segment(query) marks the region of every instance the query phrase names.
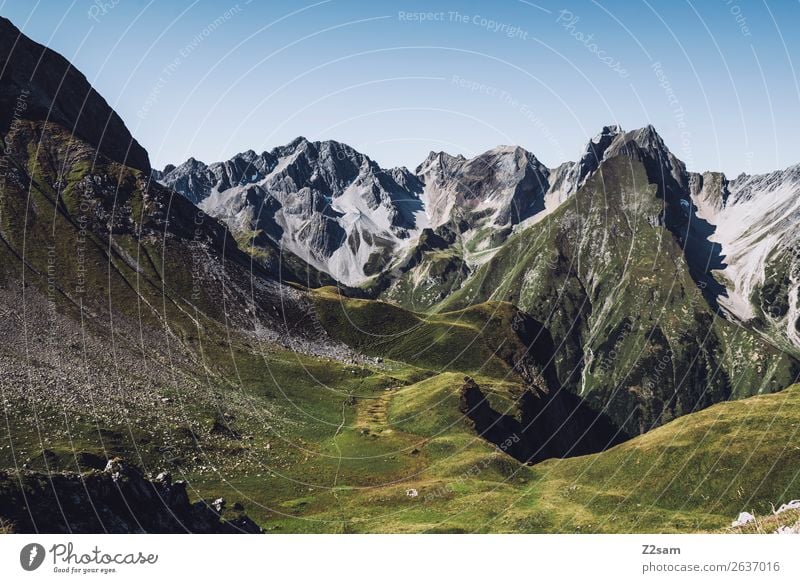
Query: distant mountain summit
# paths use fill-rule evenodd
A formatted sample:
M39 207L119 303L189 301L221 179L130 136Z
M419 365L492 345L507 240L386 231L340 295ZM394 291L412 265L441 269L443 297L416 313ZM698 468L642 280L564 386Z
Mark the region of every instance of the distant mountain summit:
M416 170L425 187L424 196L431 226L438 226L447 222L459 223L464 222L460 229L474 228L482 224L499 228L514 225L544 209L544 196L549 186L549 170L531 153L517 146L500 146L469 160L459 157L453 157L441 152L437 154L432 153Z
M224 221L240 240L261 248L272 241L344 284L357 284L374 275L389 263L396 252L427 223L420 197L423 183L405 168L382 169L374 161L347 145L332 141L311 142L301 136L288 144L260 154L250 151L238 155L227 161L207 165L192 159L154 174L157 180L183 194L211 215Z

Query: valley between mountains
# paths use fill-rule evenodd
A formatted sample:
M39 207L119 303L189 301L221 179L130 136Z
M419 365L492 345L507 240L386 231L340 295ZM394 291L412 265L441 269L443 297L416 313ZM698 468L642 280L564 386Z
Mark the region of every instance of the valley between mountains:
M10 532L254 532L688 532L722 529L742 510L769 513L770 505L800 497L800 311L800 166L756 176L689 172L651 125L631 131L605 126L572 161L550 169L521 146L499 146L471 159L434 151L415 168L385 168L345 143L305 140L208 164L192 159L157 171L118 115L70 63L0 18L0 171L0 388L4 417L0 447L0 529Z

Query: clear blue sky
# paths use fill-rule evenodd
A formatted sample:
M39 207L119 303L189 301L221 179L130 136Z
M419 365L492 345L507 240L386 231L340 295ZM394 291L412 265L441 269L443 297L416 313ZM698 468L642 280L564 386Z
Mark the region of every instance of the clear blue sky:
M68 57L116 109L159 167L192 156L210 163L247 149L262 151L297 137L344 140L383 164L415 166L433 149L473 155L499 144L521 144L550 166L577 157L585 142L604 125L617 123L629 129L652 123L691 169L762 172L800 162L800 34L800 3L734 0L558 1L496 0L492 2L421 1L377 2L339 0L263 1L40 0L0 1L0 10L29 36ZM433 18L412 19L415 12L434 12Z

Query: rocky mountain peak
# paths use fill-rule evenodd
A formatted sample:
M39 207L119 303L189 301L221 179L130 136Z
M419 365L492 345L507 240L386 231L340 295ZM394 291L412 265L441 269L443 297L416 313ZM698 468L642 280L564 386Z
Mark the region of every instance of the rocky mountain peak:
M604 138L610 137L612 138L618 135L623 132L621 126L613 124L613 125L604 126L601 130L591 141L594 143L599 143L604 140Z
M425 223L419 196L423 189L421 180L405 168L384 170L367 156L348 145L333 140L312 142L301 136L289 143L258 155L251 150L235 156L229 160L202 166L188 161L155 178L196 202L207 213L222 220L238 237L255 233L299 257L314 267L335 276L339 281L348 284L360 282L392 256L393 250Z
M612 144L623 133L620 127L616 125L603 126L601 131L588 142L579 160L568 168L560 166L555 174L558 178L560 193L559 202L575 193L597 169L602 161L606 158L606 152Z
M306 148L312 145L312 143L306 137L302 136L298 136L286 145L285 149L295 151L300 148Z
M621 154L637 158L641 160L650 160L658 162L666 171L680 181L685 182L686 169L684 163L674 156L665 143L663 139L652 125L627 132L621 132L616 135L606 151L606 156Z
M313 143L308 140L303 136L299 136L287 144L273 148L270 153L274 156L279 158L289 156L302 151L306 151L310 148L313 149Z
M666 149L663 139L652 124L648 124L647 126L638 129L631 132L636 142L642 147L647 149L658 150Z
M462 155L453 156L443 151L436 152L431 151L423 162L416 167L415 174L422 175L430 172L433 170L446 173L460 167L467 159Z
M207 168L207 165L203 162L198 160L193 157L189 157L184 163L180 165L180 168L193 171L198 170L203 170ZM173 165L173 169L175 168Z
M68 129L76 137L86 142L108 159L145 172L150 172L149 158L145 150L132 136L121 119L81 73L59 54L25 36L8 19L0 17L0 61L2 65L2 77L0 85L0 131L6 132L11 125L15 111L24 106L25 119L37 122L47 121Z
M549 187L548 177L549 171L532 153L518 146L498 146L470 159L432 151L416 172L425 185L423 197L431 226L438 226L448 222L457 223L459 231L470 230L484 223L500 227L511 227L544 208L544 195Z
M677 204L681 199L688 200L690 186L688 173L683 162L674 156L656 130L652 125L626 132L616 125L604 126L601 132L589 141L579 161L568 171L562 187L564 191L563 199L577 191L598 168L602 162L617 156L623 156L642 162L645 167L650 182L657 185L659 196L663 198L670 204Z

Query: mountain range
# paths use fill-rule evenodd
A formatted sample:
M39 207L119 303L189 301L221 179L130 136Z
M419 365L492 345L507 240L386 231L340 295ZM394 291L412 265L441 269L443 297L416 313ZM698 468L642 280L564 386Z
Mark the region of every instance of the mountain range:
M520 146L500 146L471 159L433 151L416 169L384 168L346 144L300 139L260 154L251 150L212 165L192 159L157 171L118 115L70 63L0 18L0 130L3 148L0 205L0 377L8 440L0 454L0 500L25 500L26 512L0 510L0 530L77 532L104 523L83 516L90 504L59 505L58 483L73 490L80 474L104 489L115 463L140 467L130 474L149 498L133 506L145 513L151 494L173 486L161 470L181 475L180 508L206 531L216 531L222 502L212 514L187 508L183 490L202 500L224 495L247 507L248 517L224 526L299 531L560 531L689 530L718 528L733 511L764 508L793 488L795 453L785 448L797 419L785 411L761 442L750 423L796 399L799 368L798 167L759 176L690 173L651 126L631 131L605 126L575 161L549 168ZM147 530L128 515L113 519L119 530ZM140 524L170 530L175 521L149 515ZM696 468L694 478L675 484L675 472ZM553 500L569 500L570 516ZM766 463L764 451L785 461ZM609 471L588 480L595 466ZM655 479L645 492L635 485Z
M358 287L392 297L386 289L412 278L422 308L434 307L443 294L424 296L423 287L436 280L438 264L417 261L432 244L462 260L446 267L455 284L470 278L478 266L490 260L512 234L532 226L563 205L567 205L604 162L620 156L643 164L663 208L652 223L664 226L674 235L695 280L730 320L776 329L794 348L800 347L798 308L797 225L800 187L800 165L763 175L740 175L732 180L719 172L692 173L671 153L652 125L629 133L609 125L588 143L579 160L549 169L530 152L518 146L499 146L471 159L434 151L412 172L405 167L385 169L351 147L333 141L311 142L301 137L289 144L258 155L251 150L225 161L207 165L192 158L181 164L153 172L154 179L178 192L227 225L238 238L255 247L279 245L284 253L296 255L343 286Z

